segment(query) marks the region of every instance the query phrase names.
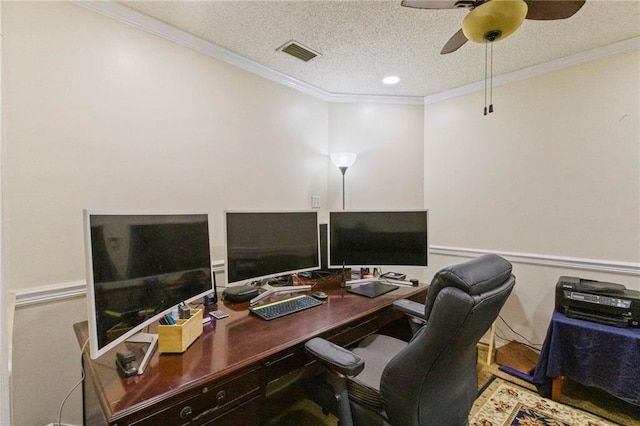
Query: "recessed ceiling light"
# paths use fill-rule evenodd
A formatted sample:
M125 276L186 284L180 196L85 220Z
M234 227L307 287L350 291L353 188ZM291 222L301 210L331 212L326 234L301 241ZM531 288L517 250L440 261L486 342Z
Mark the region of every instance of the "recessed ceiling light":
M387 76L389 77L385 77L382 81L384 84L391 85L398 83L400 80L400 78L396 76Z

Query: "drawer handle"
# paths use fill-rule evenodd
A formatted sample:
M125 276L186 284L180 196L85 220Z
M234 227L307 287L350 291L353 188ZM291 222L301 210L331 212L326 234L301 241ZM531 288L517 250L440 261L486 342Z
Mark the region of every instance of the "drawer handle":
M186 406L180 410L180 418L185 419L189 419L193 413L192 409L190 406Z
M196 421L203 417L204 417L216 411L223 401L225 399L226 393L223 389L216 394L216 405L213 407L199 414L191 419L192 421Z

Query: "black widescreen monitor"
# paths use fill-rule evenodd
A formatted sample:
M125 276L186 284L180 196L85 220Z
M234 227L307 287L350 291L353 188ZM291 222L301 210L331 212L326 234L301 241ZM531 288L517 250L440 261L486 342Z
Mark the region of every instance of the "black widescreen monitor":
M262 212L240 211L226 211L225 215L226 247L226 264L227 285L242 284L295 273L320 269L318 216L316 211L278 211Z
M329 266L335 268L344 266L349 267L417 266L427 267L429 246L428 241L428 210L407 210L405 211L329 211L329 227L328 236Z
M192 301L214 291L212 273L207 213L156 214L84 211L84 218L88 303L88 316L91 358L96 358L169 312L179 303Z

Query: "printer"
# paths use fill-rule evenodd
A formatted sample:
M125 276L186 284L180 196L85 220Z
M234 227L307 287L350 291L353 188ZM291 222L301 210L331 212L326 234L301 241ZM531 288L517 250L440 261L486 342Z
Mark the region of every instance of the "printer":
M625 285L565 276L560 276L556 286L555 309L569 317L620 327L640 327L640 291L626 289Z

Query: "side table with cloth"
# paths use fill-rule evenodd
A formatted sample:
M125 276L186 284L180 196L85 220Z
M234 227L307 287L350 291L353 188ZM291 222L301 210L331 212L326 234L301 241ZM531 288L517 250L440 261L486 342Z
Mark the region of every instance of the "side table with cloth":
M629 403L640 406L640 329L630 328L621 328L567 317L563 314L554 311L534 374L533 381L541 395L548 398L552 396L552 380L563 376L583 385L599 388Z

